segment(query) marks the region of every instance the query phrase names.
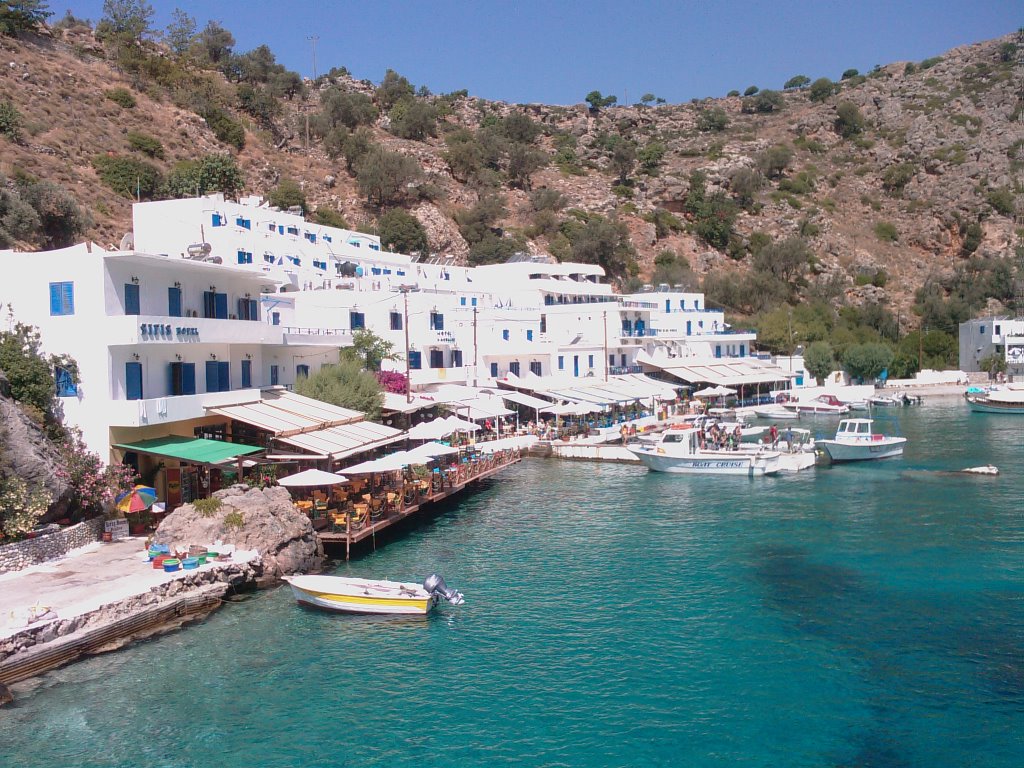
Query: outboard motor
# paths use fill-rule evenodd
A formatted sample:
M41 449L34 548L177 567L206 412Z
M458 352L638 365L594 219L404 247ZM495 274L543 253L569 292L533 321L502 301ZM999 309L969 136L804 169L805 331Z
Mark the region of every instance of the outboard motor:
M423 583L423 588L432 596L441 597L445 599L450 603L454 605L461 605L464 601L464 597L462 593L452 589L448 588L444 580L440 575L434 573L427 576Z

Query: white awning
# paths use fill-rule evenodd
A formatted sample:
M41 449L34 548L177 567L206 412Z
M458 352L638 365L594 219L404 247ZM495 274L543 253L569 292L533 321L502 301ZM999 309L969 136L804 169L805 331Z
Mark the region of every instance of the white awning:
M482 419L510 415L514 412L504 406L499 398L479 398L474 400L450 403L448 407L460 416L472 420Z
M362 421L357 423L317 430L276 439L277 443L282 443L318 454L328 454L334 461L348 456L405 439L404 433L391 427L371 422Z
M784 381L798 375L755 358L704 359L687 358L652 361L644 364L659 368L686 382L729 386L752 385Z
M496 393L501 399L523 405L534 409L543 408L551 405L550 402L527 394L518 392L501 390Z
M261 391L261 400L234 405L206 408L209 413L239 421L270 433L276 443L298 448L316 456L327 456L335 460L357 453L404 439L402 431L384 425L365 421L361 412L344 408L293 393L280 387Z
M438 405L437 401L431 398L425 398L414 393L410 401L407 395L387 392L383 393L383 401L382 410L401 413L411 413L420 410L428 409Z

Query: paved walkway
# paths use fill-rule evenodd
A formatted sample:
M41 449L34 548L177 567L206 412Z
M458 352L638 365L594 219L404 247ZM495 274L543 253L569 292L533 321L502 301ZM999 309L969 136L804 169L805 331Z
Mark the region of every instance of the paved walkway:
M152 568L146 557L143 538L131 538L117 542L90 544L73 551L64 558L10 573L0 574L0 638L8 637L25 627L30 610L36 607L48 608L60 619L72 618L97 609L101 606L149 591L152 587L186 575L193 571L169 573ZM252 553L236 552L232 562L243 562ZM203 569L218 568L217 564L206 564Z

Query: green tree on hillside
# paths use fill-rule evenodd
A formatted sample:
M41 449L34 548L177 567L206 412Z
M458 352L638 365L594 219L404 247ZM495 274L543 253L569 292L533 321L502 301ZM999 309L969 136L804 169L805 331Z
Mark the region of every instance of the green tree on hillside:
M152 23L155 13L151 4L145 0L103 0L103 15L96 27L96 36L101 39L119 44L125 44L135 42L152 33Z
M231 32L215 21L210 20L197 38L196 44L201 55L209 64L215 67L221 66L231 57L233 48L236 42Z
M839 86L828 78L823 77L815 80L810 86L808 92L808 96L811 101L818 102L824 102L835 93L839 91Z
M864 127L864 119L858 107L850 101L842 101L836 106L837 117L834 125L838 133L844 138L850 138L862 132Z
M396 204L409 195L409 186L417 181L422 174L419 164L414 158L379 147L373 147L356 162L356 178L359 189L370 203L380 206Z
M613 95L603 96L599 90L593 90L585 98L585 100L595 112L602 108L611 106L617 103L617 97Z
M428 251L428 240L426 230L417 218L401 208L392 208L382 215L378 223L378 228L382 247L387 250L403 254L417 254L426 255Z
M784 87L783 85L784 90L789 90L802 88L810 83L810 78L804 75L796 75L785 82Z
M235 195L244 188L244 177L233 156L229 154L209 154L195 160L181 161L175 165L165 182L163 196L170 198L183 198L204 195L213 192L223 192L229 195Z
M837 367L832 347L827 341L816 341L808 346L803 355L805 369L815 378L818 385Z
M283 178L268 194L268 202L273 206L285 210L295 207L306 209L306 197L300 184L293 179Z
M0 5L0 35L15 37L24 32L34 32L53 14L48 8L48 3L43 0L4 0Z
M175 8L172 13L172 20L167 26L164 37L172 51L179 56L184 55L196 40L197 24L195 18L179 8Z
M412 99L415 95L415 91L410 81L393 70L388 69L380 85L376 91L376 99L382 111L387 111L402 99Z

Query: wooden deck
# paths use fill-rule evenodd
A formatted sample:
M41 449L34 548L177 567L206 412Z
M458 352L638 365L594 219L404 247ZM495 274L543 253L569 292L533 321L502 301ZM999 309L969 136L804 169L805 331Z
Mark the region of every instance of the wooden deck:
M461 493L468 485L493 475L512 465L521 461L520 451L505 451L505 455L483 466L475 467L471 465L462 469L450 469L438 474L440 478L432 478L430 490L410 504L402 503L398 508L385 513L377 520L370 519L363 526L353 530L321 531L317 533L324 546L345 546L345 556L348 560L352 545L357 544L399 522L412 516L425 507Z

